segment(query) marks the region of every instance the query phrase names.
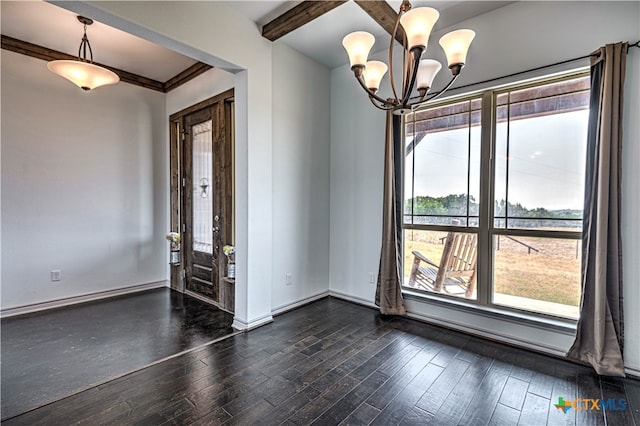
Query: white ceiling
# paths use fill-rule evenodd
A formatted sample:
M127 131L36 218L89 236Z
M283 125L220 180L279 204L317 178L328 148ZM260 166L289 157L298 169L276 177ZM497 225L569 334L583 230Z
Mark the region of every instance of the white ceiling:
M95 21L87 29L87 36L91 45L95 62L113 67L159 81L164 82L195 63L194 60L165 48ZM75 13L43 1L2 1L0 2L1 12L1 34L76 56L83 34L83 25L78 21Z
M347 2L302 27L279 39L288 45L330 68L342 65L347 62L347 57L341 43L344 36L351 32L360 30L369 32L375 36L377 41L372 51L379 51L387 49L391 37L365 12L354 2ZM512 1L442 1L412 0L413 7L432 7L440 11L440 17L433 31L444 30L470 18L486 13L514 2ZM259 0L243 1L224 1L227 5L256 23L260 27L299 3L301 1L263 1ZM401 4L402 0L387 0L390 6L397 12Z
M197 62L190 58L95 21L86 31L93 49L94 61L163 82ZM390 39L388 34L354 2L348 2L281 38L278 42L282 42L330 68L347 63L347 58L341 44L342 38L351 31L362 30L370 32L378 39L373 51L385 50ZM77 55L83 30L74 13L52 4L41 1L2 1L0 2L1 12L1 22L0 27L2 34L73 55ZM435 7L441 14L435 30L444 29L465 20L511 3L506 1L435 1L413 0L414 7L425 6ZM274 1L268 0L236 1L222 2L237 13L255 22L258 28L295 6L302 1ZM389 4L397 11L401 0L390 0Z

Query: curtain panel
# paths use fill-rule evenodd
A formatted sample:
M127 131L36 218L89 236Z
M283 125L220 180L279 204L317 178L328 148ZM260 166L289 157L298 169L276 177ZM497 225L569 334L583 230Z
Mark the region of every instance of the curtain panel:
M402 122L400 116L393 115L391 111L387 111L386 118L386 126L384 160L383 213L382 246L376 291L375 302L380 308L380 312L385 315L407 315L401 291L402 275L401 243L402 239L402 200L399 200L397 194L401 194L402 176L402 147L401 128Z
M591 56L591 93L587 148L582 263L582 294L575 341L567 354L568 358L591 364L597 373L603 375L624 376L623 347L624 336L623 311L621 230L621 174L623 90L628 43L618 43L604 46Z

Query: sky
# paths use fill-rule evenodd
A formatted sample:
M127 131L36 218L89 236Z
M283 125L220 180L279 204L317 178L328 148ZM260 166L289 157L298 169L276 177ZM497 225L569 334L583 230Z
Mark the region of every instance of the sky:
M579 210L583 209L584 175L588 110L578 111L511 121L509 132L509 202L513 204L519 203L529 209L543 207L549 210L574 209ZM429 134L420 142L415 150L415 185L413 194L417 196L426 195L436 197L467 192L467 164L469 156L469 129L460 129ZM497 128L496 143L496 200L504 199L506 194L506 123L500 123ZM480 127L472 127L471 132L471 154L470 193L479 201ZM405 199L412 198L412 187L410 179L413 167L413 155L408 155L405 164Z

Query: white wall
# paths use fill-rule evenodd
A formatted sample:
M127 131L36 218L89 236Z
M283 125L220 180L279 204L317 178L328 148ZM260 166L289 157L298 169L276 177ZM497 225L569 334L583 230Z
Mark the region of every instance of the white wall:
M167 245L164 237L167 227L165 208L167 198L168 160L163 145L167 137L163 94L122 83L85 93L69 82L49 72L44 61L2 50L2 120L1 139L2 161L1 177L2 191L2 310L10 308L165 280L167 276ZM62 282L50 282L50 270L62 269Z
M271 318L271 312L328 291L329 197L329 71L290 48L265 40L254 23L215 2L195 2L186 7L181 2L94 2L90 4L73 5L74 10L82 12L86 6L101 21L233 72L236 103L236 243L237 247L236 308L236 327L251 327ZM200 83L194 83L191 89L185 87L167 97L167 114L206 98L211 94L211 87L206 88ZM284 286L284 275L287 271L292 274L292 286ZM180 16L180 21L190 25L175 25L174 16Z
M249 328L271 321L272 233L272 107L271 43L262 37L255 23L237 14L220 2L119 2L99 1L95 2L56 2L61 6L87 16L91 16L104 23L234 73L234 82L236 105L236 162L235 166L236 204L236 307L234 327Z
M638 119L640 115L640 49L636 48L629 51L628 59L624 98L623 139L622 219L623 239L623 266L625 341L624 353L626 366L634 369L637 376L640 371L640 220L640 167L640 123ZM628 38L632 42L640 39L640 6L636 14L636 33L634 38Z
M273 134L273 239L271 252L273 253L272 312L282 309L328 291L329 271L329 91L330 71L282 43L275 43L272 50L273 90L276 95L272 100ZM167 94L167 117L174 113L233 87L234 75L215 68ZM292 273L292 285L285 285L285 273Z
M236 75L215 68L166 95L166 110L157 128L163 132L165 141L160 150L164 160L169 155L166 141L167 117L173 113L232 87L236 89L236 184L237 263L236 325L242 327L255 325L270 318L272 309L295 303L328 290L329 117L328 70L283 45L276 51L278 77L275 82L282 95L272 102L271 79L271 43L262 38L255 24L227 9L220 3L190 3L188 8L177 2L139 2L101 3L65 2L58 5L95 17L103 22L232 71ZM162 198L153 198L156 212L168 211L168 200L164 191ZM278 138L277 153L272 153L272 109L276 111L274 135ZM167 219L163 217L162 226L158 234L165 250L163 237L167 230ZM294 284L284 288L284 271L291 272ZM174 25L174 16L193 25ZM166 188L166 160L162 165ZM277 182L272 188L272 174L277 174ZM275 228L278 240L271 238ZM277 285L272 279L273 275L278 276ZM272 273L272 265L279 269ZM115 241L122 235L113 235ZM278 260L272 262L275 252ZM272 300L272 291L278 295ZM42 294L45 301L50 295ZM161 260L165 272L164 256Z
M377 271L380 250L382 186L382 153L384 141L384 113L373 108L360 90L347 65L331 71L331 186L330 291L372 304L376 288L368 282L368 272ZM467 84L585 55L605 44L620 41L637 41L640 37L640 4L636 2L518 2L457 25L475 30L477 35L471 47L468 63L458 84ZM624 267L625 291L625 364L631 371L640 372L640 288L639 282L640 235L637 219L640 215L640 174L637 165L640 160L639 111L640 50L634 49L630 52L626 88L626 115L624 127L624 206L623 217L625 262ZM411 300L406 302L411 315L452 325L558 353L567 349L573 340L571 334L541 329L448 308L436 303ZM439 34L433 34L430 55L441 49L436 42ZM433 87L440 87L448 78L444 69Z
M272 251L273 255L272 304L274 311L289 307L293 304L328 291L329 271L329 100L330 71L323 66L311 60L284 44L276 42L273 46L273 97L272 104L273 126L273 232ZM291 285L284 284L286 273L291 273Z

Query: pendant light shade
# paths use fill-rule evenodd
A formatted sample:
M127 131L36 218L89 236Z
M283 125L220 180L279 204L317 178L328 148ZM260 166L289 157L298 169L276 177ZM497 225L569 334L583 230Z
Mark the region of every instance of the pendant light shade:
M72 82L82 89L86 91L105 85L114 84L119 82L119 77L113 72L105 68L90 63L77 60L56 60L48 63L47 68L52 72Z
M117 74L103 67L97 65L93 63L93 56L92 49L86 34L87 25L91 25L94 20L81 16L76 17L84 26L84 34L78 52L78 60L59 60L51 61L47 64L47 68L52 72L72 82L79 87L86 91L102 86L116 83L120 80ZM89 52L89 58L87 58L87 49Z

